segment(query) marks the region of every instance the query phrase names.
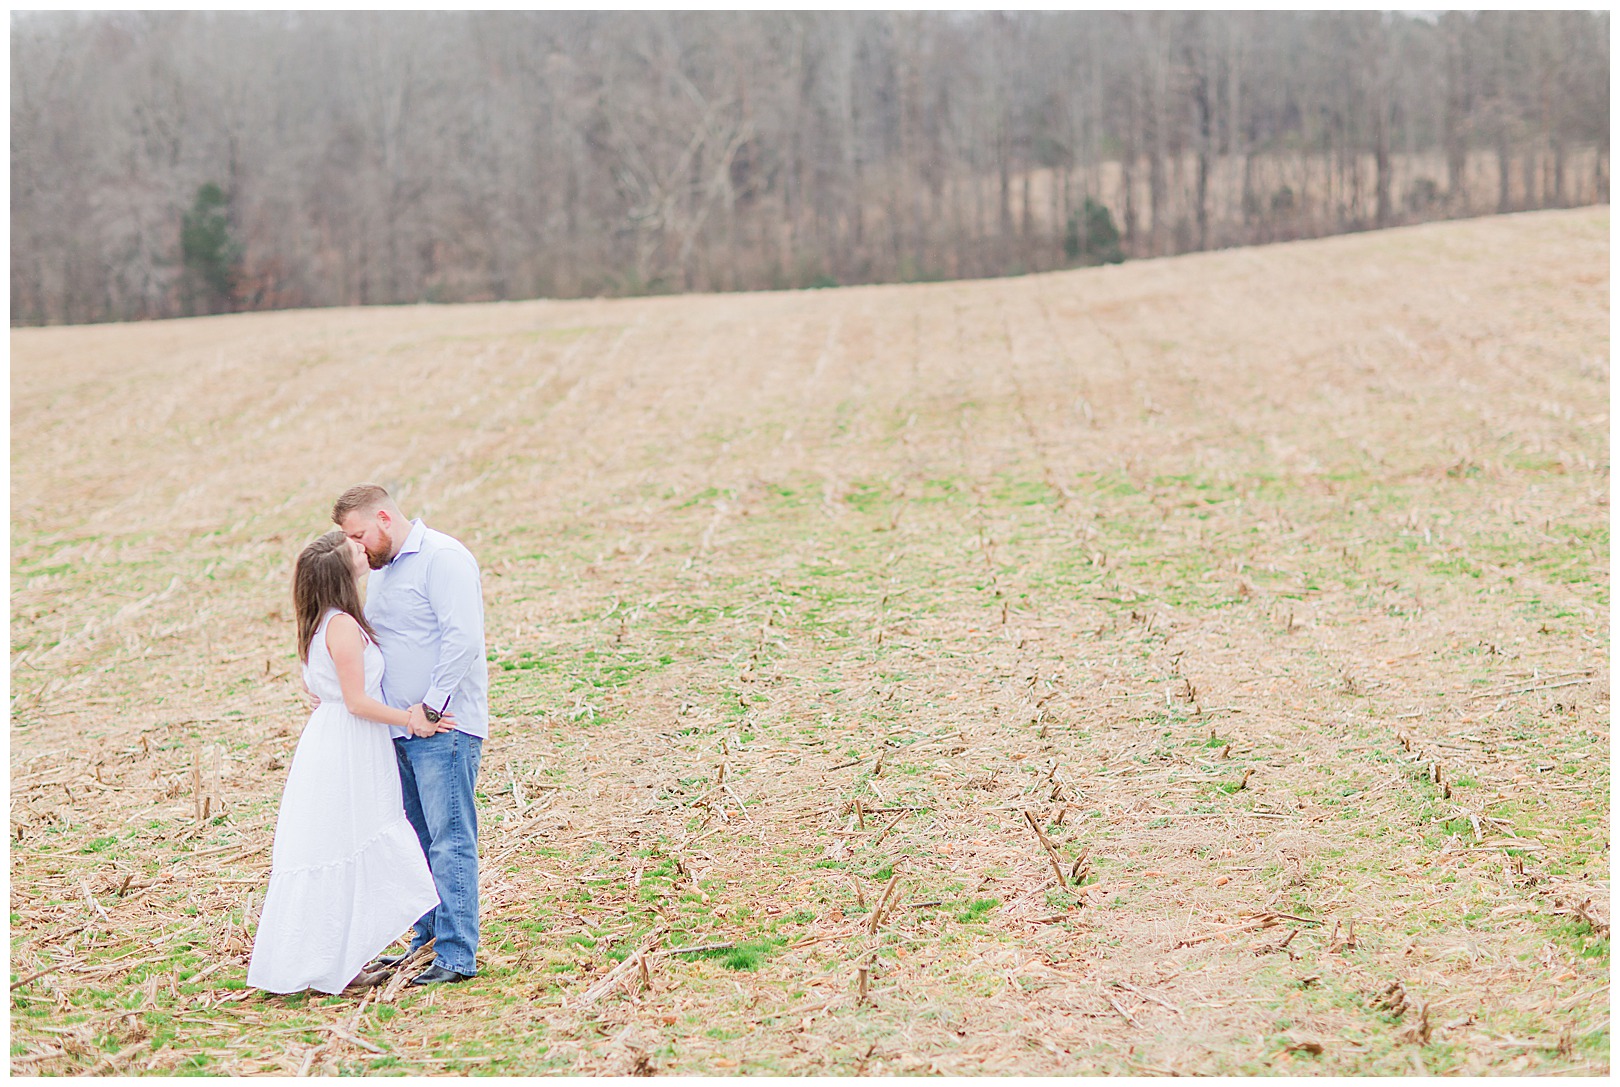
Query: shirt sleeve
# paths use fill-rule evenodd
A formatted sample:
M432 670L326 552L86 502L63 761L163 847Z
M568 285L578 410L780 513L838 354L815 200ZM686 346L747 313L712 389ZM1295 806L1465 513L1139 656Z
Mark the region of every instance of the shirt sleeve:
M422 703L436 710L454 712L456 708L450 700L472 667L483 665L485 660L483 609L480 580L476 565L469 557L453 551L443 551L433 556L427 573L426 586L427 599L440 627L440 652Z

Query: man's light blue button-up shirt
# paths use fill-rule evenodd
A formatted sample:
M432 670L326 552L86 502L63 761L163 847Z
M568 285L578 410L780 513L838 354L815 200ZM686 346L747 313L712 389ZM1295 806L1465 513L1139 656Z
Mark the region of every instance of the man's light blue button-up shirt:
M457 730L481 738L489 737L488 685L480 570L470 551L456 539L426 526L417 518L393 562L369 575L364 613L377 634L384 660L383 693L385 703L400 709L419 703L455 714ZM390 727L392 737L409 737L406 728Z

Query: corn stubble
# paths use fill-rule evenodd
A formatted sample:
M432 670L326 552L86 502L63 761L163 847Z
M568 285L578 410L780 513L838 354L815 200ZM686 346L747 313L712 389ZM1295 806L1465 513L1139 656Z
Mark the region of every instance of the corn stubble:
M284 313L12 333L12 1072L21 1074L440 1072L797 1073L1606 1073L1608 1068L1608 221L1606 208L1479 220L1019 279L775 294ZM424 994L394 983L332 999L267 997L242 988L285 768L304 717L287 599L289 563L343 487L366 478L392 486L407 510L467 541L483 563L495 724L481 773L484 944L477 981Z

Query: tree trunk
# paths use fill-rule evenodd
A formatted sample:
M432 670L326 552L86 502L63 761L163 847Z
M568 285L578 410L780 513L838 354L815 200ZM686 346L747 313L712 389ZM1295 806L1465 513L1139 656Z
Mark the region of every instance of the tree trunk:
M1062 201L1066 200L1069 166L1063 165L1061 183L1056 168L1049 172L1049 210L1050 242L1060 252L1065 218L1061 206Z
M1208 249L1208 196L1213 147L1213 111L1209 96L1207 81L1200 81L1195 96L1195 103L1198 109L1199 131L1195 182L1196 198L1197 248L1201 251Z
M1152 92L1147 111L1151 126L1148 144L1149 161L1150 233L1150 254L1156 256L1164 252L1163 240L1165 220L1168 213L1168 183L1165 159L1166 153L1167 119L1163 98L1162 58L1155 56L1151 71ZM1155 51L1160 47L1155 43Z
M1032 173L1031 164L1027 161L1022 164L1022 177L1021 192L1022 204L1020 222L1020 235L1024 242L1027 252L1028 242L1033 233L1032 198Z
M1511 152L1505 142L1499 142L1497 148L1499 182L1498 213L1506 213L1512 211L1511 188Z
M1247 149L1243 155L1242 206L1242 220L1245 230L1246 240L1253 240L1248 232L1252 229L1259 207L1259 198L1255 188L1254 174L1255 170L1254 155Z
M1123 204L1123 238L1127 248L1134 254L1139 254L1137 205L1135 199L1135 181L1134 156L1128 153L1123 157L1121 164L1124 195Z
M1468 193L1466 176L1467 146L1460 141L1448 143L1446 150L1447 178L1447 203L1452 206L1453 213L1467 213Z
M1389 226L1393 216L1391 177L1392 172L1389 129L1385 107L1380 100L1374 117L1375 131L1376 193L1376 222L1379 227Z
M1555 206L1562 207L1568 206L1565 190L1565 148L1561 140L1555 139L1552 148L1552 202Z
M858 250L864 243L864 212L863 151L860 138L860 113L858 103L852 107L851 116L852 142L853 215L854 243Z
M998 230L1004 246L1006 240L1013 233L1010 203L1010 153L1003 119L997 121L997 159L999 187L998 192Z

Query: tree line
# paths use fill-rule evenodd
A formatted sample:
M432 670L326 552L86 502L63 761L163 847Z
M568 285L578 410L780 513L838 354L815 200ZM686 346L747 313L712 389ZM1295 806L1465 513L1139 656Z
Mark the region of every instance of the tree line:
M1608 201L1608 12L1450 12L1428 17L1369 12L565 12L265 13L108 11L11 15L12 244L11 309L13 323L96 322L268 308L782 288L997 275L1347 231L1445 217Z

